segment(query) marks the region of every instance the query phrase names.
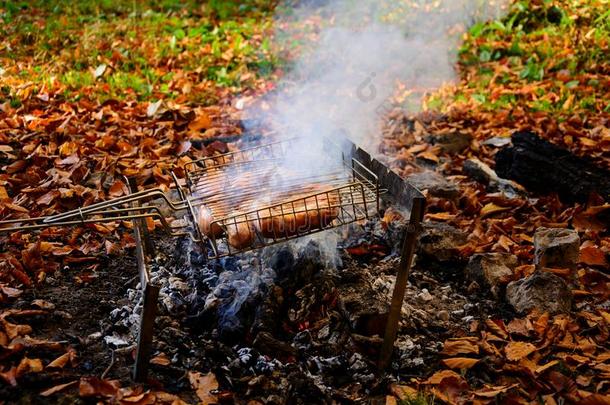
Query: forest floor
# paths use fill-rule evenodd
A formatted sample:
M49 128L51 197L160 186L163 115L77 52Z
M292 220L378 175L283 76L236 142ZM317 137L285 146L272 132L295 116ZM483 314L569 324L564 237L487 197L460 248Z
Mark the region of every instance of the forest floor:
M431 366L376 390L376 399L409 403L490 401L606 404L610 402L610 234L608 229L609 205L602 195L580 202L565 202L554 193L507 196L491 191L465 173L464 162L475 157L493 168L496 151L517 131L529 131L603 168L610 168L610 10L606 0L555 1L513 1L508 14L500 20L475 24L464 32L457 67L459 81L426 94L418 113L396 105L385 119L382 152L398 173L407 178L427 166L455 185L458 193L450 198L428 192L427 225L445 224L468 235L452 253L463 267L474 253L513 253L518 260L509 282L534 274L534 233L540 226L576 229L581 243L577 267L547 269L568 283L574 302L569 313L532 312L520 314L489 305L459 330L448 327L433 336L444 341ZM0 1L0 218L50 215L128 193L122 176L134 177L139 187L172 186L170 170L190 160L227 149L226 140L243 134L241 103L271 92L290 65L316 37L318 18L299 26L300 36L284 36L275 25L276 8L263 2L185 1L57 1ZM133 266L133 238L124 223L44 230L37 237L21 232L0 235L0 396L14 402L78 401L80 397L127 403L216 401L209 389L231 390L204 365L184 372L157 352L154 383L143 386L128 382L129 353L117 361L101 340L93 341L96 332L109 326L109 311L124 304L135 275L124 270ZM448 150L430 140L429 134L457 134L469 139L462 149ZM429 277L442 284L448 280L419 264L411 281L420 294ZM494 298L451 279L456 291L492 302ZM238 392L234 399L262 401L262 397Z

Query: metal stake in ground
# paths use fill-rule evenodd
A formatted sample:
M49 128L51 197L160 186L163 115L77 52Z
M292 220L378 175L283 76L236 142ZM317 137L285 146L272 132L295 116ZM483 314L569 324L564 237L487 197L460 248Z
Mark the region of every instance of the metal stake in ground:
M146 380L152 347L153 329L157 311L157 304L159 292L159 286L152 283L151 284L147 264L147 256L146 247L152 245L147 233L144 233L146 222L145 218L133 218L134 237L136 246L136 256L143 298L143 307L140 322L137 345L136 358L133 375L134 380L138 381L142 381ZM135 188L135 184L129 180L130 190L131 193ZM137 207L137 202L133 202L132 206ZM143 241L144 237L148 241Z
M421 198L415 197L413 201L410 218L402 248L401 259L399 265L389 313L380 357L378 365L380 369L386 369L390 362L399 325L402 306L403 302L417 239L423 219L425 208L425 198Z

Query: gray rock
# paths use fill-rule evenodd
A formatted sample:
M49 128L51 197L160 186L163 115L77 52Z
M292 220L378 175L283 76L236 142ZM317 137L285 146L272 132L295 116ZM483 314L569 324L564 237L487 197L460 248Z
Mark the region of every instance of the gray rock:
M488 139L482 142L483 145L496 147L499 148L511 144L511 137L509 136L501 137L497 136Z
M454 133L438 134L430 134L425 138L427 142L431 144L440 146L441 150L448 153L460 153L470 145L472 138L470 134L458 132L452 132Z
M580 239L577 231L569 229L557 228L546 228L542 227L537 229L534 236L535 258L535 264L542 267L551 267L576 268L579 258Z
M518 264L516 256L508 253L486 253L484 254L476 254L471 257L466 269L466 274L468 278L481 286L488 287L496 298L499 298L503 286L510 282L513 274L513 270Z
M426 223L419 240L419 254L443 262L454 260L457 258L457 248L462 245L466 244L468 235L464 232L450 225L443 223Z
M459 190L456 184L449 181L439 174L430 170L429 170L408 176L407 179L411 184L421 190L428 190L430 195L442 198L453 199L457 198L459 195Z
M439 319L445 322L449 320L450 318L448 311L444 310L442 310L437 313L438 320Z
M518 313L525 313L535 309L541 312L548 312L552 314L569 312L572 304L572 295L571 291L565 282L560 278L552 273L541 271L537 271L528 277L509 283L506 290L506 297L508 301Z

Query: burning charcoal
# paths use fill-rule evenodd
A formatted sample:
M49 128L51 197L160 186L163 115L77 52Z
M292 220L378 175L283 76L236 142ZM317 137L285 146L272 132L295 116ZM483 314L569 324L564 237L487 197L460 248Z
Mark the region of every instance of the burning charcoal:
M255 347L263 353L274 357L285 358L283 359L294 358L296 355L296 349L289 344L281 341L273 337L270 333L266 332L259 332L256 337L253 343L254 347Z
M278 280L282 280L290 276L294 267L295 263L295 259L291 249L289 247L283 246L272 255L267 264L274 270L278 277Z
M280 313L280 308L284 300L282 287L277 286L272 286L261 304L256 309L255 318L250 332L255 335L260 331L266 331L273 332L277 329Z
M388 301L383 297L379 296L367 279L363 270L359 272L351 270L343 273L342 282L338 287L341 311L348 321L353 332L367 336L378 335L382 336L384 332L389 310Z
M312 347L313 340L312 336L309 330L305 330L298 333L294 336L292 344L296 349L300 351L305 351Z

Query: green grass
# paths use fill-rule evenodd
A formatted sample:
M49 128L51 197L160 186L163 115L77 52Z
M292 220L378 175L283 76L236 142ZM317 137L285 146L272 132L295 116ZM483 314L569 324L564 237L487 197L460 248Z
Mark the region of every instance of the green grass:
M418 392L417 396L407 398L407 399L397 401L401 405L434 405L435 403L434 397L430 394L422 392Z
M524 106L528 111L549 113L558 117L575 113L598 113L608 110L607 88L610 84L610 48L610 14L607 1L602 0L550 1L531 1L523 0L514 2L507 16L501 20L476 24L471 27L460 51L460 64L464 76L469 78L449 100L435 96L431 98L432 106L447 106L459 101L475 102L484 110L494 111Z
M236 91L272 74L279 65L279 61L272 51L269 38L272 27L272 2L253 0L243 2L229 1L209 1L205 2L169 0L162 1L142 0L87 0L75 2L65 0L45 1L0 1L0 33L6 40L0 47L0 64L11 78L31 81L39 88L56 86L69 98L88 96L101 99L116 98L133 98L144 100L180 97L186 82L199 83L203 80L210 81L212 86L226 87ZM108 67L102 76L96 79L93 73L102 63ZM201 102L200 93L184 95Z

